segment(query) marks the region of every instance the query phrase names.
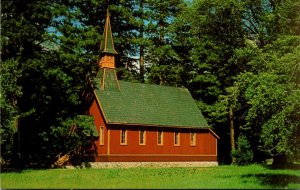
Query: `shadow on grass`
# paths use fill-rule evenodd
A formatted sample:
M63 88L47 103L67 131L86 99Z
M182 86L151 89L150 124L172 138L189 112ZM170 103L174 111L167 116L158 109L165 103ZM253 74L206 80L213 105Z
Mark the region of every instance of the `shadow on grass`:
M1 173L20 173L24 170L18 168L6 167L1 166Z
M5 166L3 167L2 165L1 168L1 173L22 173L23 171L30 170L42 170L51 169L48 167L41 167L43 166L37 167L15 167L7 166L9 167Z
M300 186L300 177L299 177L295 175L285 174L246 174L248 175L243 175L242 178L249 178L253 177L259 180L259 182L263 185L265 185L275 187L286 187L290 184L299 184Z
M265 168L275 170L279 169L278 170L282 169L287 170L300 170L300 164L296 164L288 163L290 164L279 165L273 166L275 165L263 165Z

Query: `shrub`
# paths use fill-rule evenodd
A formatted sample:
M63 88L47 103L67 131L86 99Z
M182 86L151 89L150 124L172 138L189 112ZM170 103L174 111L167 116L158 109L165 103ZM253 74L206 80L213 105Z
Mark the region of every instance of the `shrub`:
M246 165L251 163L253 159L253 153L251 149L250 144L246 137L245 136L241 136L238 138L237 145L237 149L232 151L232 156L236 158L236 164L239 165Z

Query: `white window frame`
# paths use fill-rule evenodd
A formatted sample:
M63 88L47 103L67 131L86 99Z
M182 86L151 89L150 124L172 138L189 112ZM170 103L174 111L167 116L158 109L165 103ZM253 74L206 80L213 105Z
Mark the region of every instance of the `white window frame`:
M140 130L139 131L139 145L146 145L146 130L142 129ZM143 140L143 142L140 141ZM141 137L142 134L142 139Z
M197 133L192 131L190 134L190 145L192 146L196 146L196 139Z
M180 132L176 131L174 133L174 146L180 146ZM176 133L177 135L177 144L176 141Z
M100 126L99 133L99 143L100 145L104 145L104 126Z
M121 129L120 132L120 144L123 145L127 145L127 130L125 129ZM123 140L123 131L125 131L124 134L124 143Z
M157 145L162 146L163 144L163 131L162 130L158 130L157 133ZM159 133L160 135L160 141L161 141L159 144Z

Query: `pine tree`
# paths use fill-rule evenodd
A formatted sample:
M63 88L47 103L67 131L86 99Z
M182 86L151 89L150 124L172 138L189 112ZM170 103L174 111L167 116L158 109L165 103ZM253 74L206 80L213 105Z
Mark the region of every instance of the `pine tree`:
M243 8L238 1L194 1L191 6L186 9L178 19L177 23L174 27L174 31L177 31L175 35L175 41L184 47L177 47L182 49L185 55L179 54L184 66L185 79L188 81L186 85L189 89L196 100L200 109L207 119L210 125L214 127L218 134L224 137L224 143L220 143L221 149L226 151L218 153L223 161L230 151L229 140L229 127L225 129L219 126L226 126L229 107L226 108L219 100L219 96L226 94L225 89L233 84L233 77L244 69L242 65L238 65L230 61L234 54L235 49L244 46L244 30L242 24L242 20ZM232 147L234 147L234 138L232 138Z
M182 86L182 81L180 76L183 69L182 65L180 65L179 58L173 47L170 30L170 26L174 21L175 17L180 13L185 3L181 0L164 1L156 0L148 0L149 18L145 34L149 40L148 46L146 47L145 62L149 65L148 78L150 82L162 85Z
M57 3L41 1L5 1L3 4L2 25L5 29L1 34L2 48L3 50L1 72L3 76L1 83L3 90L1 94L1 100L7 112L2 119L7 122L1 123L6 126L2 127L1 133L7 134L6 139L3 143L10 142L14 142L16 150L11 150L19 157L21 162L47 162L53 159L58 150L57 147L68 149L69 147L63 147L63 142L58 142L53 136L52 129L65 130L65 126L61 122L68 118L75 118L73 121L76 123L76 115L85 113L83 105L85 98L83 94L88 88L92 73L92 65L88 65L89 57L82 56L82 47L80 50L80 43L75 47L70 45L73 43L60 34L60 39L57 35L51 36L49 33L49 27L54 26L56 22L60 22L64 19L66 23L73 23L68 17L64 18L57 18L59 11L68 9ZM64 32L74 36L75 30L66 24ZM12 131L10 125L15 128ZM13 141L14 136L18 138ZM72 144L76 145L75 140Z

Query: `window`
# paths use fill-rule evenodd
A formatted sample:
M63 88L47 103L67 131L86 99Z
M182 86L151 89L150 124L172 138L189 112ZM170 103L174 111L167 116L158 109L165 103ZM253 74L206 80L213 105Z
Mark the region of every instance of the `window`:
M99 141L100 145L104 145L104 127L102 126L100 126L100 128Z
M196 144L196 133L195 132L191 132L190 135L190 144L191 146L195 146Z
M121 145L126 145L127 143L127 130L123 129L121 131L121 142L120 140Z
M179 146L180 144L180 135L178 131L175 131L174 136L174 144L175 146Z
M143 130L140 130L139 135L139 144L141 145L145 145L146 144L145 141L146 141L145 136L145 130L141 129Z
M163 145L163 132L159 130L158 132L157 130L157 144L159 145Z

